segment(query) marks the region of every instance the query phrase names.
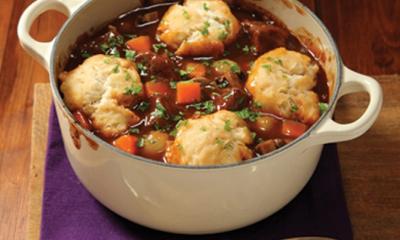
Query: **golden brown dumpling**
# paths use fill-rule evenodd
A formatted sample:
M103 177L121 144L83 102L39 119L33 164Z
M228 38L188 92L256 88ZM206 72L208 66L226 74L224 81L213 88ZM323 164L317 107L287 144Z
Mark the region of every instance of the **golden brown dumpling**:
M310 57L300 53L288 50L284 48L278 48L263 55L256 60L251 70L250 74L246 83L246 87L253 96L255 102L261 105L263 111L269 112L288 119L296 119L304 123L311 124L318 120L320 114L319 105L319 99L316 93L312 91L316 84L316 78L319 68L317 63L313 62Z
M134 102L139 96L143 94L142 84L133 62L120 58L110 57L103 55L96 55L87 59L79 66L71 71L60 74L61 85L60 89L64 95L64 101L71 111L80 110L84 112L92 121L95 128L98 129L103 136L110 137L115 136L126 130L129 125L136 123L140 119L132 111L126 108Z
M161 41L165 42L168 46L176 50L176 55L189 56L196 56L217 55L223 53L225 45L234 41L239 33L240 27L239 22L231 12L229 7L223 0L186 0L183 5L172 5L165 14L158 27L157 31Z
M182 123L178 130L175 140L167 149L166 158L169 163L185 165L198 166L212 165L231 164L238 163L252 157L252 151L245 145L252 144L252 138L251 133L246 124L241 118L234 113L226 110L222 110L213 114L204 116L198 119L192 119Z

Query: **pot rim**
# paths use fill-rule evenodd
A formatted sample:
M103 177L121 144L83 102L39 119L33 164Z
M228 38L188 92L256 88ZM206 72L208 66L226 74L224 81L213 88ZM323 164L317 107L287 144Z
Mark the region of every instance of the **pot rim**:
M85 136L90 138L98 144L109 149L114 153L134 160L138 160L147 163L169 168L197 170L223 169L230 168L239 167L255 163L264 160L270 159L273 157L284 153L304 140L306 140L314 130L318 128L321 124L330 114L330 112L334 110L334 106L339 96L339 90L342 84L343 74L343 63L336 44L332 36L327 28L321 20L307 7L299 1L295 0L294 3L303 10L319 25L327 37L329 42L336 57L336 69L335 88L328 107L328 110L321 115L317 122L314 123L304 134L288 144L269 153L246 160L239 163L222 165L193 166L173 164L154 160L140 156L127 153L115 147L102 139L90 131L82 127L78 124L75 125ZM50 65L49 70L51 90L56 101L61 102L62 109L70 119L74 119L72 113L65 104L58 89L57 78L55 71L56 52L56 48L61 38L61 36L69 26L70 22L84 9L94 2L92 1L87 1L76 10L66 21L55 38L50 56Z

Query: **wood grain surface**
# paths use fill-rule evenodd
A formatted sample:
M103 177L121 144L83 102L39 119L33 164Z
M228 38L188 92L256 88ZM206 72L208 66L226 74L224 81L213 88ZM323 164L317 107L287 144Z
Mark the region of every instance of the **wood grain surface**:
M16 34L16 28L20 15L33 0L0 0L0 183L0 239L25 239L27 228L29 190L30 152L31 140L30 136L32 120L33 92L34 83L48 82L47 72L20 48ZM367 135L351 142L339 145L344 181L356 239L400 239L400 150L398 146L400 142L400 106L400 80L396 78L380 78L385 94L384 108L378 121ZM370 75L400 73L400 0L338 0L334 1L324 0L303 0L324 22L336 40L345 63L354 70ZM32 27L31 33L36 39L47 40L51 38L66 18L57 13L51 12L41 16ZM360 114L367 103L367 98L363 95L355 95L342 100L336 117L341 121L348 121Z

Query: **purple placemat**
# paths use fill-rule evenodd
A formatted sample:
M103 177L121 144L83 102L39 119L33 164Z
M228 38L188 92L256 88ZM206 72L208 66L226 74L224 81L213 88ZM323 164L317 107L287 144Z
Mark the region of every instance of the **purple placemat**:
M279 212L263 221L242 229L221 234L202 236L191 236L170 234L149 229L130 222L120 217L101 205L87 192L74 173L69 163L65 153L57 119L53 106L50 115L48 150L47 148L41 231L41 239L97 239L170 240L212 239L217 240L242 240L247 239L252 240L279 239L300 236L322 236L345 240L352 239L352 231L343 191L336 145L325 145L320 162L315 173L310 181L303 190L295 199Z

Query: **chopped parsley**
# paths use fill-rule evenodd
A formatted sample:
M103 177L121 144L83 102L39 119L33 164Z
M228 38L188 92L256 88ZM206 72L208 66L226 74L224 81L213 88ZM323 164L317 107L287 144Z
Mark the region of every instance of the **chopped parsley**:
M269 72L273 71L272 70L272 66L269 64L264 64L261 66Z
M295 103L291 102L290 105L290 111L293 113L297 112L299 108L298 107Z
M243 52L247 54L250 52L250 49L248 45L245 45L242 49Z
M180 120L176 125L174 129L175 130L172 130L169 134L174 137L176 137L177 132L180 127L182 126L186 126L188 124L188 120Z
M194 104L191 104L186 106L187 109L193 108L199 111L204 111L205 114L209 114L213 112L215 109L215 107L212 101L207 101L205 102L198 103Z
M239 74L241 71L240 66L235 63L236 64L232 64L231 67L231 71L237 74Z
M142 87L140 85L136 84L133 83L131 87L129 87L125 88L125 90L124 94L127 95L137 95L142 92Z
M147 67L143 64L141 63L137 63L137 67L140 72L139 71L140 76L146 76L148 75L147 71Z
M175 81L170 81L169 84L171 89L176 89L177 82Z
M224 130L228 132L230 132L232 130L231 121L232 120L226 120L224 124Z
M225 57L230 55L230 52L228 50L224 50L223 55Z
M129 72L125 70L125 79L126 81L131 80L133 80L132 76Z
M203 26L202 29L200 29L201 34L204 35L208 35L209 33L208 28L210 27L210 23L207 21L205 21Z
M222 31L221 31L218 37L218 39L222 41L226 40L226 39L228 36L228 32L224 30Z
M137 128L131 128L127 131L131 134L139 134L140 132L141 131Z
M217 84L218 88L222 88L221 89L228 87L230 84L229 85L229 81L228 81L224 78L217 80Z
M225 144L224 143L221 139L217 137L215 140L216 144L221 145Z
M209 11L209 7L208 7L207 3L203 3L203 8L205 11Z
M161 103L162 102L158 101L157 100L156 105L154 112L151 113L152 116L165 119L168 120L169 118L169 116L166 109Z
M178 115L174 115L172 119L173 121L178 122L183 119L183 113L179 112L179 114Z
M86 59L87 58L88 58L92 55L88 52L86 51L82 51L84 52L81 52L81 57Z
M275 64L280 65L281 65L282 67L283 63L281 59L275 59L274 62Z
M136 38L138 36L134 34L130 34L126 33L122 35L124 35L124 37L126 37L128 39Z
M114 34L110 35L108 41L109 46L113 48L116 47L122 46L124 43L124 37L122 35L114 36Z
M320 102L319 105L320 113L322 114L326 112L328 110L329 106L327 103Z
M157 43L159 44L153 44L153 46L152 46L154 50L154 52L158 53L158 51L162 49L166 49L167 45L166 47L166 44L162 43Z
M137 144L135 145L138 147L142 148L144 146L145 142L144 138L140 137L138 140Z
M282 59L269 57L266 59L278 65L282 66L283 65L283 61L281 60Z
M211 62L206 60L205 60L201 63L204 65L208 67L211 66Z
M186 19L190 19L190 16L188 12L186 11L188 10L183 10L183 15Z
M188 68L185 70L180 69L178 70L179 76L183 79L187 79L189 78L189 74L195 69L188 67L190 68Z
M207 130L208 129L204 126L203 125L200 129L201 131L206 132Z
M120 57L120 54L118 50L116 49L118 48L112 48L112 50L111 48L107 54L110 55L114 56L115 57Z
M144 101L140 102L135 108L135 109L141 111L139 112L144 112L148 109L150 104L148 102Z
M111 33L108 38L107 42L103 43L100 45L100 49L107 55L112 55L116 57L120 57L120 54L117 48L122 46L124 43L124 37L121 35L116 36L112 33Z
M229 31L230 29L230 25L232 23L228 20L224 20L223 25L224 23L225 28Z
M233 148L233 144L232 142L228 140L227 142L224 142L222 139L217 137L215 140L215 143L220 146L225 150L232 150Z
M136 51L128 50L127 49L123 51L125 51L125 58L131 61L133 61L136 55Z
M105 53L108 51L109 47L109 45L105 43L104 43L100 45L100 49Z
M254 142L255 138L256 140L257 134L255 132L251 132L251 136Z
M262 104L258 102L255 101L253 104L254 107L258 109L261 109L262 108Z
M251 111L249 108L245 108L241 110L236 112L236 114L240 117L245 120L248 120L252 122L257 121L255 120L259 117L259 113Z
M114 72L115 74L120 72L119 67L120 67L119 64L116 64L114 68L112 70L113 74Z
M230 97L234 95L234 91L230 91L230 92L222 98L225 100L226 100L230 98Z
M257 51L256 47L254 46L245 45L242 49L242 51L246 54L254 53L254 55Z

